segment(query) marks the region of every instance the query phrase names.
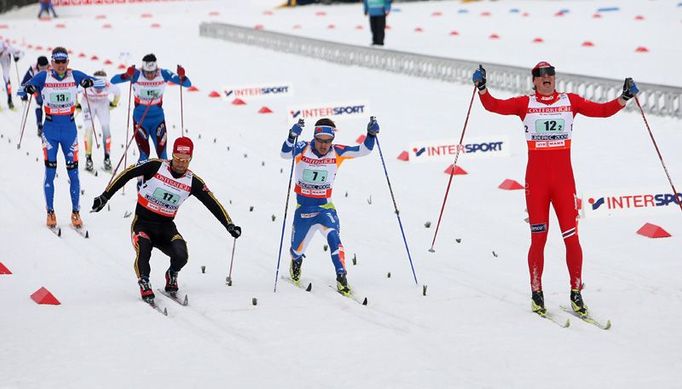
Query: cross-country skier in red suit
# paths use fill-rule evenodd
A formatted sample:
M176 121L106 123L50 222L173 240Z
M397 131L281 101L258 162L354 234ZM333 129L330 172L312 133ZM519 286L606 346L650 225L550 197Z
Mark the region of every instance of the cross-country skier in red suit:
M610 117L623 108L628 100L640 92L632 78L625 78L622 94L614 100L604 103L593 102L573 93L557 92L555 88L555 68L547 62L539 62L531 71L535 93L503 100L494 98L486 88L486 71L481 65L473 74L473 81L478 89L481 102L486 110L505 115L516 115L523 121L528 148L528 160L526 172L526 201L531 232L531 242L528 257L532 295L532 311L542 315L546 314L541 280L544 262L544 247L547 239L550 202L553 206L557 216L566 248L566 259L570 277L570 296L572 308L580 316L587 316L588 312L581 295L582 283L581 277L583 256L577 233L577 221L578 211L575 185L570 156L571 138L575 115L580 114L590 117Z

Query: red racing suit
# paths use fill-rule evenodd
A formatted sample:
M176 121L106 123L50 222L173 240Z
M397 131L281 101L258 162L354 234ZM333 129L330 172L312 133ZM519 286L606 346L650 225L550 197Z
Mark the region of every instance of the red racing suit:
M559 93L555 91L551 96L534 95L520 96L504 100L494 98L489 92L479 95L482 104L486 110L505 115L518 115L524 124L528 148L528 160L525 181L525 194L531 233L531 243L528 255L531 289L535 291L543 290L541 281L544 263L544 247L547 239L550 202L555 210L566 248L566 260L570 277L571 289L581 289L582 253L577 231L577 221L578 211L575 185L570 156L571 138L574 118L578 113L590 117L610 117L622 108L617 98L605 103L597 103L583 98L573 93Z

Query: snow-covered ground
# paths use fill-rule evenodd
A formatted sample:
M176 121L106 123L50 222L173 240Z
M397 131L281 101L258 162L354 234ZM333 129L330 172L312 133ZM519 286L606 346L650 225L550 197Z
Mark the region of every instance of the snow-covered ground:
M574 319L567 330L531 315L526 258L529 241L523 192L497 189L505 178L523 182L526 152L519 119L489 114L475 98L465 139L504 140L508 156L476 158L464 153L458 162L469 174L455 176L435 250L428 253L448 177L443 172L451 159L420 163L399 161L396 157L416 144L459 139L472 90L471 85L455 85L322 62L199 37L197 24L212 19L361 44L370 40L360 5L278 9L279 0L205 1L58 8L60 19L36 22L36 6L2 14L0 34L19 43L28 55L18 63L21 76L43 47L62 45L73 50L71 67L91 73L102 67L113 75L119 62L138 63L145 53L155 52L161 66L172 70L182 63L199 92L183 92L185 126L196 143L191 168L205 180L245 234L237 241L232 286L225 286L233 240L197 200L188 199L175 220L190 249L190 261L180 275L180 285L190 296L190 305L184 308L158 296L170 313L166 318L140 303L126 213L135 207L134 183L112 199L110 211L88 214L93 197L102 192L110 177L81 172L82 213L92 238L85 240L66 227L70 208L63 160L60 156L55 198L57 218L65 228L60 239L45 229L42 152L31 113L20 150L16 150L22 114L4 109L0 114L0 242L0 262L14 274L0 276L0 388L170 387L397 388L460 388L679 387L682 377L682 302L680 241L682 220L675 206L590 212L580 222L584 261L585 299L597 316L612 319L613 327L607 332ZM672 1L585 2L562 1L432 2L396 5L387 36L387 47L526 67L546 58L562 71L682 86L677 66L682 56L672 37L679 35L682 8ZM337 179L334 200L340 215L351 284L359 295L370 298L366 308L327 288L334 283L333 267L319 235L309 247L303 276L315 285L309 294L281 280L273 291L290 163L279 158L280 146L288 131L287 111L293 106L368 101L367 116L338 119L338 143L353 144L372 114L381 122L381 146L420 284L415 285L378 153L344 164ZM639 112L622 112L609 119L577 118L574 136L573 162L579 194L590 196L670 193L669 186ZM552 218L546 253L544 285L547 306L563 318L559 305L568 303L568 278L558 226ZM682 185L680 120L647 116L674 183ZM208 96L210 90L267 83L290 83L296 93L288 98L250 99L241 107ZM120 158L125 139L127 86L120 106L112 112L114 162ZM171 140L180 135L180 103L178 87L166 90L164 106ZM36 305L28 296L44 285L63 303L58 306ZM646 221L664 227L673 237L653 240L635 233ZM168 258L156 251L152 259L152 283L161 288ZM595 9L615 5L623 9L593 19ZM289 273L285 248L279 274ZM546 43L533 45L530 41L541 34ZM648 46L650 53L634 53L637 46ZM487 39L493 31L503 37L498 42ZM559 9L571 9L562 17L553 15ZM580 47L589 38L596 47ZM264 105L272 114L256 113ZM101 168L100 149L94 159Z

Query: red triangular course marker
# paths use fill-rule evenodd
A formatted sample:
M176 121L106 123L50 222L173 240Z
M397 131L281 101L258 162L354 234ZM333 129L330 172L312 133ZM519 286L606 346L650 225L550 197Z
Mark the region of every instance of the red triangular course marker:
M460 167L456 165L455 165L450 164L444 171L444 173L451 175L464 175L468 174L465 170Z
M231 103L231 104L236 105L246 105L246 102L243 100L239 98L235 98Z
M517 190L524 189L524 186L522 185L518 182L514 180L508 179L506 179L497 187L504 190Z
M0 274L12 274L12 273L5 265L0 262Z
M657 225L649 223L645 223L636 233L649 238L660 238L671 237L671 235L661 227Z
M268 106L264 106L259 109L258 113L264 114L266 113L270 113L274 112L267 107Z
M398 160L405 161L409 161L409 153L406 151L402 151L397 158Z
M211 97L216 98L221 96L222 95L218 92L216 91L212 91L209 93L209 97Z
M44 287L42 287L30 296L32 300L34 300L38 304L60 305L61 304L55 297L51 292Z
M188 89L188 92L195 92L200 90L198 88L194 86L190 86Z

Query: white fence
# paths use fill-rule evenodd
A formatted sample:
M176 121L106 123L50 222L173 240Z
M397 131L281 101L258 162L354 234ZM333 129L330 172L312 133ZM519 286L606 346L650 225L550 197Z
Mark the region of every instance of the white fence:
M201 23L200 28L200 36L220 39L318 59L340 64L351 65L383 70L413 76L467 84L471 84L471 76L479 63L470 61L423 55L380 48L364 47L332 42L222 23ZM600 78L564 73L558 73L557 90L577 93L588 99L596 101L606 101L614 98L622 92L623 80ZM637 82L641 94L637 95L646 112L656 115L682 118L682 88L669 86L641 83ZM521 94L528 94L532 86L529 69L518 67L494 64L485 64L488 77L488 84L495 88ZM636 104L628 104L627 109L636 109Z

